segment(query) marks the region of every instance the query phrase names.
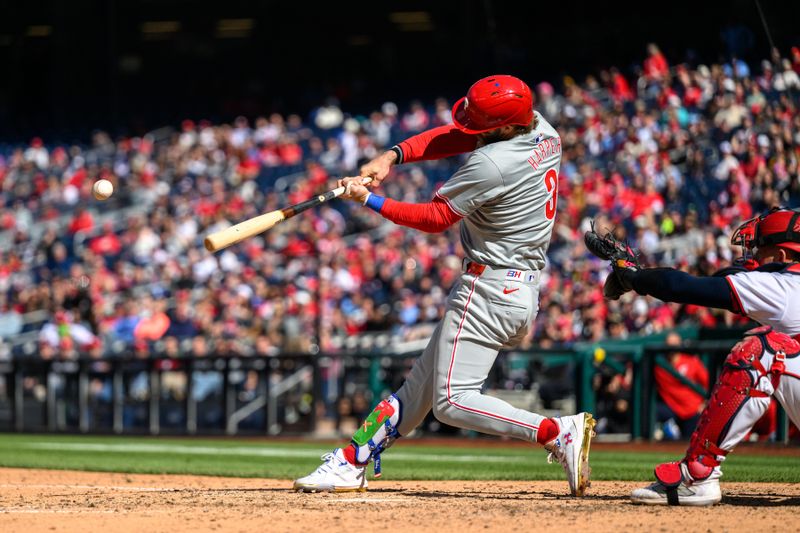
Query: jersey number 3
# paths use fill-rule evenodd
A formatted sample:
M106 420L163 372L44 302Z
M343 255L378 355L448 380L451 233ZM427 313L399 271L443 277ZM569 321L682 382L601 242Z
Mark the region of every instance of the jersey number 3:
M556 213L558 189L558 177L555 169L549 169L544 176L544 183L547 191L551 196L548 200L545 206L545 215L548 220L554 219Z

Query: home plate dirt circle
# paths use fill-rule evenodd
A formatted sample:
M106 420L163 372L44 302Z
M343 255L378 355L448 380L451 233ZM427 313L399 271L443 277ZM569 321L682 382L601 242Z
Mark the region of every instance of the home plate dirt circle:
M0 469L0 532L59 531L167 531L171 533L195 531L344 531L386 529L409 531L509 531L519 529L562 531L588 530L616 532L630 530L684 531L691 530L731 531L747 527L749 532L778 530L793 522L800 499L800 485L763 483L725 483L723 504L710 508L637 507L627 502L630 491L642 483L620 482L594 482L586 499L565 497L566 482L446 481L379 481L366 493L330 494L304 494L291 491L289 480L252 479L167 475L143 475L46 470Z

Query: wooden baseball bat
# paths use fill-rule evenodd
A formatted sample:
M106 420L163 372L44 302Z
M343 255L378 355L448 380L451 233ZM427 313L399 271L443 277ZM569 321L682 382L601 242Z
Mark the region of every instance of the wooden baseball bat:
M345 187L339 187L298 204L263 214L244 221L240 223L208 235L204 240L205 249L214 252L224 249L245 239L265 232L279 223L311 208L341 196L345 191ZM365 178L364 183L365 185L371 182L372 178Z

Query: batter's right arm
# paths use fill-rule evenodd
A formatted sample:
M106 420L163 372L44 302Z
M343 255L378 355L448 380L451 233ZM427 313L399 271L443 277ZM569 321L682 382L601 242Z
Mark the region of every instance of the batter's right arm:
M438 233L445 230L462 219L461 215L455 212L443 197L435 197L431 202L423 203L411 203L395 201L369 192L362 182L363 178L359 176L345 178L339 181L339 186L345 187L345 191L341 198L355 201L372 209L385 218L397 224L409 227L430 233Z
M473 151L477 144L477 136L465 134L453 126L442 126L428 130L403 141L361 167L360 172L361 176L374 178L369 186L373 188L379 185L385 178L394 164L400 164L426 160L435 160Z

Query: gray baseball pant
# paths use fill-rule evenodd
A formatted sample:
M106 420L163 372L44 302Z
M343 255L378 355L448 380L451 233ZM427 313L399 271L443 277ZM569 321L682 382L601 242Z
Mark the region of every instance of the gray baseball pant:
M481 389L500 349L515 347L529 331L538 311L539 273L508 270L486 270L479 276L464 272L449 296L445 315L435 330L429 343L421 356L415 363L407 379L396 394L402 405L401 418L397 428L401 435L407 435L420 424L431 409L438 420L448 425L495 435L507 436L534 442L543 416L513 407L505 401L481 394Z

